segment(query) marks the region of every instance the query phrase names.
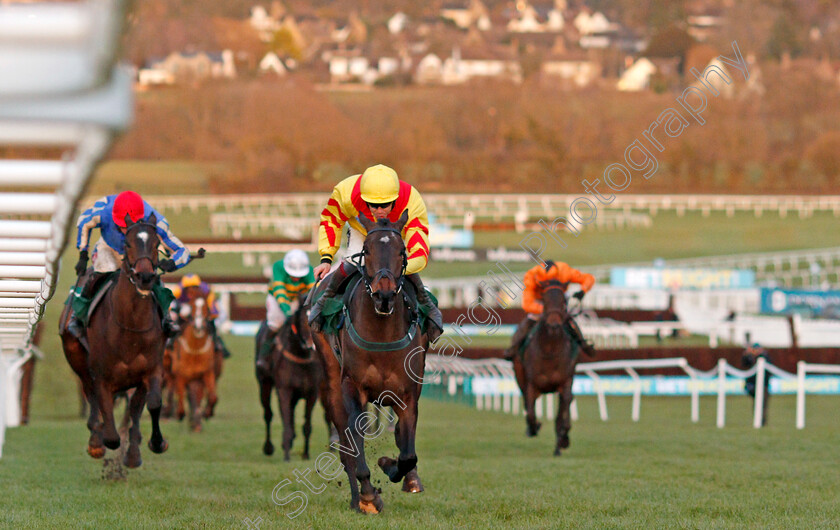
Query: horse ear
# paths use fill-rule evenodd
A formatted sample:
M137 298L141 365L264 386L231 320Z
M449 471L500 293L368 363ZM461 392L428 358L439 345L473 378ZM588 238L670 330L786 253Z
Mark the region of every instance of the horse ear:
M151 213L149 218L148 221L150 224L155 225L157 224L157 219L154 213Z
M357 218L360 223L367 232L374 228L376 224L375 221L370 220L367 216L363 214L359 214Z
M130 216L131 215L127 213L124 220L125 220L126 226L127 227L129 227L134 224Z
M408 210L404 210L402 214L398 220L395 226L397 230L397 231L402 232L402 231L408 220Z

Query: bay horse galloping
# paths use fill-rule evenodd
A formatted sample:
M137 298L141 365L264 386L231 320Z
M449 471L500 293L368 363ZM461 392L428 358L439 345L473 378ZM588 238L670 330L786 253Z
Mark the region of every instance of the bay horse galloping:
M555 427L557 439L554 455L561 456L561 449L568 448L570 443L568 435L571 426L570 405L573 398L572 389L573 379L578 358L577 352L578 346L574 344L566 329L572 317L568 311L565 294L566 284L556 280L548 280L541 284L543 295L544 310L532 332L531 337L521 354L515 352L513 356L513 366L517 382L524 399L526 410L527 436L536 436L541 424L537 421L535 411L535 402L542 394L559 392L559 401Z
M364 442L374 418L363 410L367 403L376 401L379 406L391 406L399 419L395 429L396 443L400 450L398 460L383 456L378 461L379 466L394 484L404 479L403 491L414 492L423 491L416 469L415 441L421 383L407 375L409 370L422 381L428 344L427 335L419 330L415 309L408 306L403 288L411 283L404 280L407 261L405 246L401 234L409 216L405 211L395 224L383 218L375 222L360 214L358 219L367 232L362 251L361 281L356 283L344 313L344 323L337 335L329 337L323 333L312 333L324 367L329 389L328 407L339 431L341 459L349 479L351 494L350 508L369 513L379 513L384 505L378 491L371 483L370 470L366 464Z
M268 358L268 369L256 363L256 375L260 389L260 398L263 409L266 428L266 437L263 447L263 453L269 456L274 453L274 446L271 441L270 425L273 417L271 406L271 390L276 387L278 399L278 405L283 425L283 442L284 460L289 461L293 441L296 436L295 430L294 413L299 400L305 400L303 433L304 437L303 460L309 459L310 438L312 429L311 419L314 406L321 392L322 403L326 401L326 387L324 383L323 369L316 353L307 319L306 312L301 306L297 308L283 324L277 334L274 345ZM326 417L328 429L333 428L327 412ZM255 347L258 355L262 345L259 341ZM266 333L260 333L258 337L264 337Z
M187 392L190 409L190 427L195 433L202 430L201 418L212 418L217 401L216 386L216 363L221 360L216 358L214 340L208 326L210 311L205 296L197 296L181 307L181 317L184 321L181 334L175 339L169 354L171 358L171 374L178 400L177 415L180 422L185 416L184 397ZM201 406L205 391L207 395L207 403L202 413Z
M134 223L126 216L127 226L122 264L116 278L90 316L85 339L77 339L66 327L67 320L71 315L71 305L67 304L61 317L60 333L66 358L82 382L84 392L90 406L88 426L91 433L87 452L96 459L105 456L105 447L113 450L120 447L120 438L114 422L114 398L116 394L135 388L128 405L132 423L129 432L129 447L124 459L124 464L132 469L142 464L139 445L141 440L140 420L144 405L148 407L152 421L152 434L148 445L153 452L160 454L167 450L168 444L161 434L159 423L161 400L162 361L165 340L157 304L152 295L152 290L159 278L157 271L160 240L156 230L156 219L153 214L147 222Z

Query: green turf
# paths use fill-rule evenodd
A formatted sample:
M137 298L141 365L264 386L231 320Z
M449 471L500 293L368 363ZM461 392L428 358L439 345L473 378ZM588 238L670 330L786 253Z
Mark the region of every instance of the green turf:
M537 439L525 439L523 418L428 400L422 401L417 449L426 492L420 495L404 495L375 469L376 486L382 487L386 510L377 517L349 513L345 476L330 482L322 494L307 492L308 508L292 522L283 515L298 505L278 506L272 502L272 490L282 479L292 479L280 498L304 487L294 482L294 472L313 468L313 460L302 462L297 444L291 463L262 455L263 426L252 372L249 340L230 340L234 354L220 383L218 413L201 434L190 434L184 424L168 420L162 425L171 447L165 455L154 455L143 447L144 466L121 481L102 480L102 463L83 454L88 432L77 417L72 380L60 385L45 385L46 374L67 371L56 357L38 366L37 395L31 426L10 430L0 466L0 528L244 528L242 520L263 518L262 528L295 527L453 528L661 527L829 528L840 518L835 496L840 477L825 467L840 439L836 426L836 397L809 396L807 429L794 430L794 397L772 398L769 427L760 431L750 428L750 402L741 396L728 399L728 425L723 431L714 427L714 398L701 399L701 423L690 423L688 398L643 398L640 423L630 422L630 399L608 397L610 421L600 422L594 397L579 398L580 420L573 425L572 446L560 459L551 456L555 436L547 423ZM391 435L384 434L368 443L370 461L384 454L395 456ZM318 409L314 421L312 457L322 453L327 435ZM279 445L280 427L274 423L274 442ZM147 418L142 429L147 440L150 428Z
M335 479L321 495L309 494L309 506L294 522L271 499L274 485L312 467L312 461L301 462L297 445L292 463L262 456L263 426L252 365L253 352L251 339L227 337L233 355L220 382L218 413L201 434L190 434L184 424L167 420L162 426L171 446L165 455L154 455L143 445L144 466L121 481L102 480L102 463L91 459L83 452L88 436L83 420L76 417L78 405L75 380L58 346L55 324L62 296L48 306L43 346L47 358L37 365L31 425L9 430L0 465L0 528L244 528L243 519L264 519L261 528L293 526L320 528L369 527L428 528L685 527L695 528L742 527L779 528L832 527L840 517L836 496L840 477L826 466L840 439L836 426L837 397L808 396L807 429L794 430L794 397L776 397L771 401L770 426L760 432L750 428L750 402L744 397L729 398L726 429L714 428L714 398L702 399L700 425L690 424L688 398L644 398L640 424L630 422L630 401L625 398L608 398L611 421L599 421L594 397L580 398L580 418L572 433L572 448L560 459L552 457L553 433L548 424L536 440L524 438L524 420L499 413L477 411L464 405L422 400L417 449L426 492L412 497L402 493L375 469L374 478L382 489L387 510L378 517L365 517L347 511L346 478ZM396 454L390 435L370 441L370 457ZM314 425L313 458L323 450L327 432L318 409ZM67 254L64 270L70 272L76 256ZM275 421L274 440L279 447L281 430ZM65 292L70 279L64 274L59 292ZM142 430L147 441L151 429L146 418Z
M213 178L230 170L224 163L202 163L191 161L168 160L164 161L148 160L113 160L102 164L97 170L88 191L89 195L101 195L120 192L126 189L131 189L143 194L160 195L163 188L167 194L204 194L211 193L210 185Z

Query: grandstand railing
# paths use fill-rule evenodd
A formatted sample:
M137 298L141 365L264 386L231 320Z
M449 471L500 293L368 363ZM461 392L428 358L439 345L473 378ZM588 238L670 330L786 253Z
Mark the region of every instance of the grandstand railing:
M690 194L650 195L619 194L611 204L601 206L605 209L622 210L629 212L645 210L652 215L662 211L674 211L678 214L693 211L709 214L713 212L725 212L728 216L739 212L750 212L759 217L765 212L776 212L783 216L795 211L802 218L817 212L830 212L840 217L840 196L798 195L724 195ZM424 194L429 211L443 219L448 216L454 219L463 218L464 214L471 212L478 218L515 222L522 219L522 212L526 212L530 219L544 218L551 221L558 216L567 216L569 206L580 194L432 194ZM177 211L203 209L211 213L218 211L263 213L273 215L279 212L286 216L294 215L309 217L318 215L328 197L328 193L301 193L297 194L251 194L229 195L222 198L215 196L158 196L153 199L156 205Z
M18 425L20 367L35 351L32 341L36 327L57 287L59 260L68 240L75 210L93 169L106 152L115 133L128 126L133 110L131 80L128 71L115 67L115 51L125 13L125 0L89 0L76 3L0 4L0 91L0 145L50 148L42 152L63 151L61 158L34 160L0 159L0 321L0 455L6 427Z

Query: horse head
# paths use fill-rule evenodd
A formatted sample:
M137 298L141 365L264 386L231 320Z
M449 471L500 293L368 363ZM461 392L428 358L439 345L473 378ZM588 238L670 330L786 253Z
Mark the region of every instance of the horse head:
M307 311L300 306L294 315L293 327L292 332L296 334L300 343L300 347L308 353L310 357L315 353L315 346L312 333L308 323L308 318Z
M182 308L180 314L181 318L186 319L190 318L194 329L194 335L201 338L206 333L207 325L210 315L210 309L204 296L195 296L186 304Z
M158 251L160 240L156 228L156 218L153 213L147 221L139 221L135 223L126 214L126 227L124 249L123 270L139 293L144 296L148 295L159 276L157 272L158 262Z
M568 284L557 280L548 280L540 284L542 291L543 306L544 308L543 317L548 328L554 332L559 332L562 326L568 320L568 311L565 291Z
M359 221L367 232L362 251L364 259L363 278L368 292L374 300L374 308L378 315L389 315L393 313L397 294L401 291L404 280L403 276L407 265L407 258L405 245L402 238L402 231L408 219L408 214L406 210L395 224L386 219L372 221L363 215L359 215Z

